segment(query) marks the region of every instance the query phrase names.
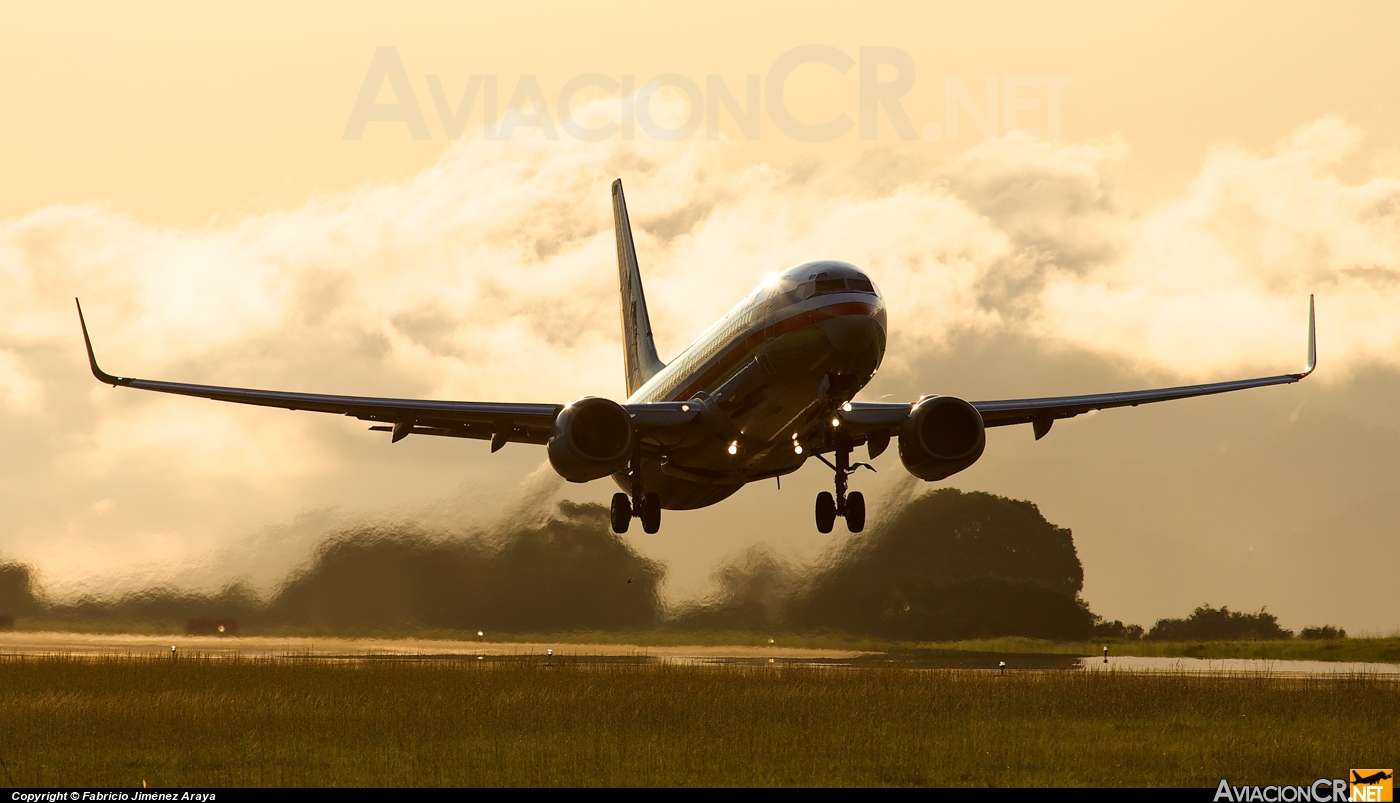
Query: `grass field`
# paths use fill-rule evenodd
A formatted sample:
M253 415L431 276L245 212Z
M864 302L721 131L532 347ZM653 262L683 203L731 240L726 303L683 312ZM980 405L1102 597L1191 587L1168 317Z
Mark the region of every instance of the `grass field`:
M1400 749L1400 686L1377 678L1298 679L1059 672L1013 674L873 669L747 669L643 665L544 664L534 659L507 663L114 658L92 659L0 657L0 755L8 784L41 786L300 785L1126 785L1213 786L1224 776L1238 784L1299 783L1343 775L1349 767L1391 766Z

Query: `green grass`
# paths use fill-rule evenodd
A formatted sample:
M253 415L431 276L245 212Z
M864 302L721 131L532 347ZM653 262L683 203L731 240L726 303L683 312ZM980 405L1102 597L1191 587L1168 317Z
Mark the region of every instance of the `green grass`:
M318 785L780 785L1214 786L1222 777L1253 784L1309 782L1400 755L1400 695L1394 682L1374 678L1298 679L1065 672L1011 674L876 669L722 668L645 665L590 665L530 660L503 663L110 658L92 659L0 658L0 751L9 784L25 786Z

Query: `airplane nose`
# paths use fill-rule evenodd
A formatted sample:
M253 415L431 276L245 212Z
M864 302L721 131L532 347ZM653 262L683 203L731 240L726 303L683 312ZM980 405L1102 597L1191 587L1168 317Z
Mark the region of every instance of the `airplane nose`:
M866 351L877 338L878 325L875 319L868 315L845 315L825 321L825 332L828 340L835 349L846 354L858 354Z

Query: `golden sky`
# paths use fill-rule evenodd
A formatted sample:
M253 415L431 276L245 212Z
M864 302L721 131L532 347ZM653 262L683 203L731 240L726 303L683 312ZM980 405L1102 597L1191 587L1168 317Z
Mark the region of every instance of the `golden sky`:
M1 218L17 217L46 204L100 201L156 224L186 225L300 203L309 194L414 174L436 161L449 145L433 110L425 75L439 75L454 101L471 74L498 74L505 94L522 74L536 74L548 98L576 74L721 77L737 92L748 74L765 76L778 56L801 44L824 43L856 57L861 46L897 47L912 56L917 80L905 103L915 125L943 118L945 76L957 76L977 93L986 75L1069 75L1075 83L1064 95L1063 136L1071 142L1121 134L1135 155L1122 178L1152 192L1177 188L1192 175L1207 148L1225 139L1260 148L1300 125L1332 112L1365 129L1375 143L1393 143L1400 132L1400 103L1393 92L1400 56L1392 41L1400 27L1400 9L1389 3L992 2L950 3L714 3L672 7L651 3L402 3L246 3L220 7L179 3L8 3L0 36L0 86L8 123L0 131ZM341 134L376 46L397 46L432 129L432 140L414 143L399 126L371 126L363 141L342 142ZM874 145L853 134L819 147L797 147L785 137L762 136L731 157L742 163L828 160L886 148L943 158L972 144L972 139L900 147L889 131ZM789 96L794 112L842 110L854 118L857 75L814 65L795 75Z
M868 268L890 299L891 351L867 398L940 392L982 398L1096 391L1296 370L1302 362L1307 293L1317 292L1322 368L1307 384L1066 421L1041 443L1019 429L992 433L986 458L949 484L1027 498L1077 535L1090 605L1108 617L1150 623L1203 602L1274 611L1290 628L1330 621L1353 630L1400 630L1400 607L1383 588L1337 589L1355 568L1400 559L1400 428L1395 415L1400 384L1400 63L1400 7L1390 4L972 2L953 4L578 5L358 4L7 4L0 40L0 357L2 558L33 561L55 594L162 579L209 586L240 576L273 583L336 521L428 515L485 523L529 492L605 500L611 485L559 488L537 473L543 451L420 438L393 445L353 422L104 389L86 374L70 298L83 295L104 368L157 378L331 392L546 401L622 392L607 182L624 177L663 359L673 355L768 272L809 258L842 258ZM808 561L836 542L811 528L810 498L830 477L810 466L782 489L755 486L715 509L669 515L661 536L633 538L638 549L667 562L675 599L703 591L716 562L757 541ZM642 91L656 76L680 76L645 105L652 125L673 128L693 113L697 132L675 143L638 131L589 143L564 131L557 99L573 79L589 75ZM802 123L849 119L848 132L803 142L762 104L756 136L720 113L716 140L677 87L691 82L709 105L718 81L743 107L752 75L766 104L776 68L797 48L809 57L786 77L782 109ZM424 126L377 120L345 138L380 48L392 48ZM446 133L473 75L492 77L511 138L490 139L476 105L457 142ZM867 87L907 79L905 134L885 106L862 135ZM577 93L573 120L592 127L615 119L625 94L594 88ZM520 87L538 86L557 140L505 113ZM892 452L859 480L874 500L904 492ZM375 102L404 103L385 81Z

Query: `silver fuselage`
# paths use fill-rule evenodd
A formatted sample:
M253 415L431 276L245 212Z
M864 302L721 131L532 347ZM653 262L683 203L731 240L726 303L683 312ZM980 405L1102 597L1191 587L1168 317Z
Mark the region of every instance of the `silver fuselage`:
M831 448L830 412L849 399L869 381L881 363L886 344L886 314L883 299L866 275L852 265L824 260L798 265L756 289L626 400L630 403L692 401L703 410L704 434L691 434L681 441L659 442L640 461L645 489L658 492L666 509L689 509L711 505L733 494L747 482L779 476L797 470L813 453ZM631 484L625 471L613 477L625 491Z

